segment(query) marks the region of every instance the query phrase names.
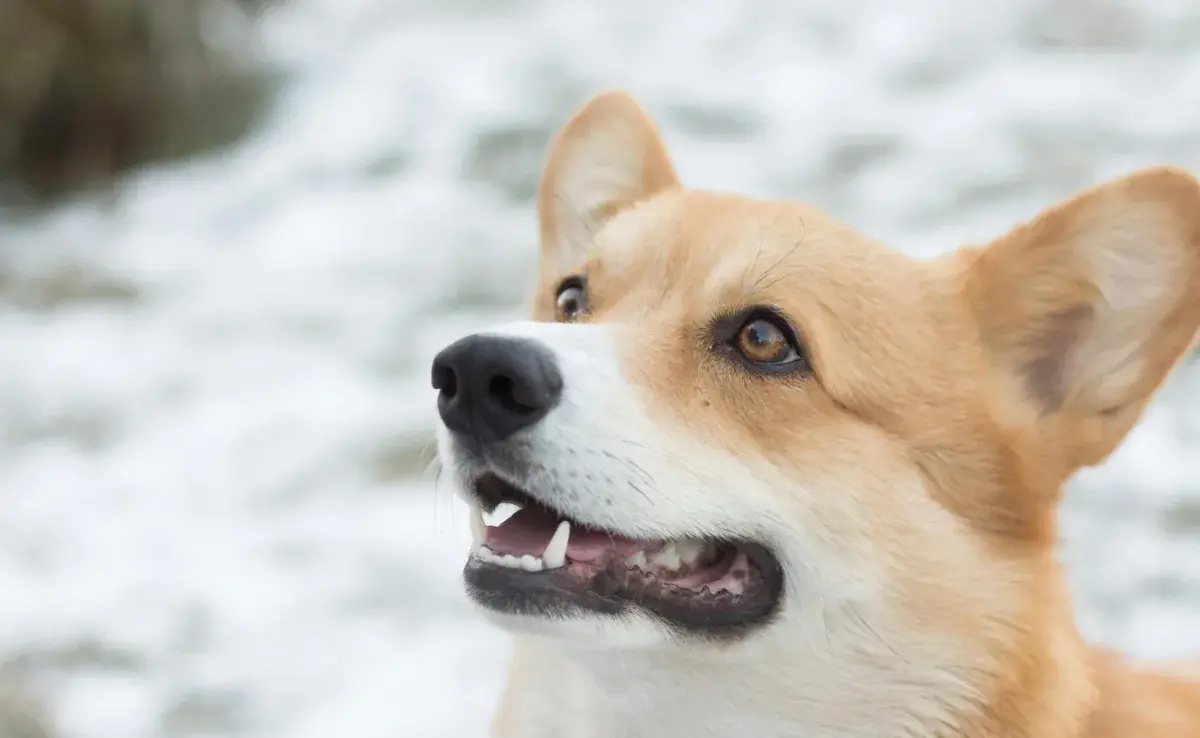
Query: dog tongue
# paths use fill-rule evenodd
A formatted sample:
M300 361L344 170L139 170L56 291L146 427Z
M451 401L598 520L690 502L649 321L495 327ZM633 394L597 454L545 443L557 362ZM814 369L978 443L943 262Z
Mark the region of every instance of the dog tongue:
M630 539L607 533L587 530L572 526L566 554L569 560L579 562L591 562L611 553L623 558L641 550L649 552L662 548L660 544Z
M517 556L528 554L540 556L552 538L558 524L558 518L549 509L535 505L527 505L516 512L499 525L487 527L484 544L490 550L498 554L511 554Z
M494 553L521 556L527 554L541 556L557 529L560 519L555 513L539 505L526 505L498 526L487 526L484 545ZM662 545L633 540L601 532L588 530L572 525L566 552L567 559L578 562L591 562L610 552L623 556L628 556L639 550L653 551Z

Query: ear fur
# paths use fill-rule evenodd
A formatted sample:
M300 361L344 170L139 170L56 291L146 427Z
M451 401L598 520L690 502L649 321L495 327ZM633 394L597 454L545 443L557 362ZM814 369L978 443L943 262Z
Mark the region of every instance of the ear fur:
M537 198L543 264L561 274L573 269L586 258L587 249L600 226L616 212L663 190L680 185L656 126L630 95L622 91L606 91L594 97L568 121L551 142Z
M1088 190L1052 208L1000 238L978 253L969 269L966 290L986 352L994 366L1016 383L1024 400L1032 405L1041 440L1058 446L1069 468L1101 462L1123 438L1172 368L1193 344L1200 321L1200 186L1192 175L1169 167L1144 170Z

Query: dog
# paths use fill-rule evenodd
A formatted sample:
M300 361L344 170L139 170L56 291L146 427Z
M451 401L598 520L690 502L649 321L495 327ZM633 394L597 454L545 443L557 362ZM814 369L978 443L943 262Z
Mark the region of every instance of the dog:
M436 444L443 467L471 508L473 543L463 574L468 596L488 618L515 635L515 650L491 730L496 738L902 738L1144 738L1200 736L1200 680L1182 667L1133 663L1080 637L1056 552L1056 505L1072 472L1105 459L1132 428L1164 379L1194 344L1200 320L1200 186L1190 173L1165 166L1098 184L991 241L922 260L887 247L805 203L761 200L682 187L656 124L627 92L610 89L579 108L551 141L536 198L541 248L531 318L468 335L443 348L430 367L440 418ZM483 517L505 502L520 509L496 525Z

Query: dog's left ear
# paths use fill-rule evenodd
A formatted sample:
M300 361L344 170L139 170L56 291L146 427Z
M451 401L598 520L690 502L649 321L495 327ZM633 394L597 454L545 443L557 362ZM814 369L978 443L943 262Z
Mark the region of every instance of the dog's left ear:
M576 268L584 259L595 232L618 211L666 189L679 187L678 179L656 125L629 94L619 89L599 93L573 115L551 142L537 196L543 268L560 274Z
M1145 170L1082 193L1007 234L977 254L969 268L965 288L988 357L1026 404L1036 438L1069 469L1101 462L1125 436L1168 373L1193 344L1200 322L1200 184L1187 172L1166 168Z

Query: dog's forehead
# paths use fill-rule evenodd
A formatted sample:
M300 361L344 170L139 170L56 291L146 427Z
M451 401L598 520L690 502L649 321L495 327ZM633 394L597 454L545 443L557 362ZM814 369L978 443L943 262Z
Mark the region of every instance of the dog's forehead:
M763 201L709 192L683 191L664 194L617 215L596 237L592 257L598 290L626 295L638 292L656 295L685 294L713 305L760 301L786 305L807 298L834 307L854 293L861 297L863 291L886 294L903 281L905 271L912 268L911 260L870 239L813 206L797 202Z

